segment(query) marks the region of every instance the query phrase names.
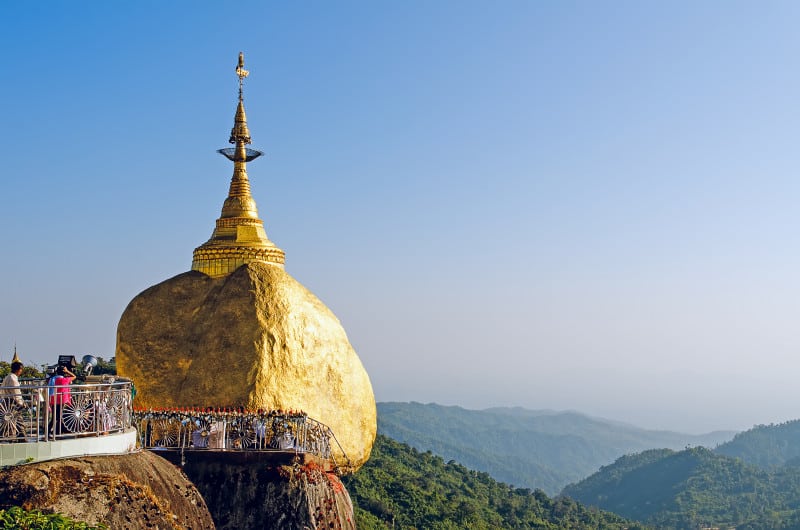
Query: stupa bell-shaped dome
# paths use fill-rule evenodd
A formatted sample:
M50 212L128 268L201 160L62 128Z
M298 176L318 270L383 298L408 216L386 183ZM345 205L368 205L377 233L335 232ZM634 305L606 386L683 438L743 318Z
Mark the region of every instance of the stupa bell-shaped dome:
M338 319L319 299L284 270L284 252L268 239L251 194L246 164L261 154L246 147L251 141L244 110L241 82L247 75L241 54L237 71L239 78L239 99L230 141L235 147L219 151L235 164L229 191L211 238L194 251L192 270L148 288L131 300L120 320L117 333L116 363L119 374L134 379L137 389L136 405L140 407L242 407L252 410L300 410L331 428L354 469L367 461L376 432L376 408L370 380Z

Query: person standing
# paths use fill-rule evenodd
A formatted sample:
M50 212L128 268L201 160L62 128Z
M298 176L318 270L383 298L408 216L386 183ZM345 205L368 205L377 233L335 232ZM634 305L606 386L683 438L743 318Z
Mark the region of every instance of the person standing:
M48 384L50 388L49 403L53 412L53 434L57 435L63 432L63 406L71 403L71 393L69 385L75 380L76 376L66 366L60 365L57 369L56 373L52 376Z
M19 379L23 369L22 363L18 361L14 361L11 365L11 371L2 381L0 392L5 402L4 410L4 414L8 414L5 421L8 434L24 440L25 436L25 428L22 419L22 415L25 408L25 404L22 395Z
M19 377L23 370L23 363L16 361L11 363L11 372L2 380L2 394L11 398L15 403L21 407L24 407L24 402L20 388Z

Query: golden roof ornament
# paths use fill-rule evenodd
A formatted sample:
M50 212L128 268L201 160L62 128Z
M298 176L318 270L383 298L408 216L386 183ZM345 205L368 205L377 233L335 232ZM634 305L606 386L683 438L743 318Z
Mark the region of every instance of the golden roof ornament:
M18 356L17 351L17 347L15 342L14 349L14 355L12 360L12 364L15 362L21 362L21 360Z
M236 147L217 150L235 164L228 195L223 205L221 215L217 220L215 229L210 239L194 251L192 269L214 277L226 276L244 264L257 261L283 267L285 259L285 253L268 239L261 220L258 216L256 204L250 193L250 186L245 164L259 157L264 153L245 147L251 143L250 133L247 125L243 99L243 82L250 72L244 68L244 56L240 51L236 74L239 80L239 90L238 103L233 126L229 140Z

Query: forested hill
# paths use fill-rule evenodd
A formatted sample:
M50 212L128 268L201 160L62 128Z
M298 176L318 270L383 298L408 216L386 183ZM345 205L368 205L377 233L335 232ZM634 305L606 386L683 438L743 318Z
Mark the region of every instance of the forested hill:
M357 526L359 530L381 530L393 528L441 530L482 529L562 529L579 530L583 529L632 530L645 528L613 514L585 507L570 499L552 499L542 492L515 488L495 481L487 473L470 470L458 463L445 461L429 452L424 453L382 435L378 435L369 460L354 476L345 477L344 481L354 503Z
M471 468L489 473L497 480L524 487L539 488L550 494L556 494L567 484L581 479L624 454L655 448L679 449L691 445L714 446L733 437L733 432L720 432L697 436L664 431L653 431L570 412L536 411L519 408L496 408L484 410L468 410L460 407L413 403L378 403L378 432L424 451L429 450L447 460L453 459Z
M740 458L746 462L756 465L764 469L770 469L786 465L800 466L800 420L795 420L776 425L759 425L747 431L737 434L732 440L717 447L716 452L720 454Z
M643 521L660 529L680 529L706 527L734 528L741 529L800 529L800 469L788 467L769 472L735 458L719 455L705 448L692 448L677 452L666 450L654 450L623 457L583 481L565 488L563 493L584 504L596 506L636 520Z

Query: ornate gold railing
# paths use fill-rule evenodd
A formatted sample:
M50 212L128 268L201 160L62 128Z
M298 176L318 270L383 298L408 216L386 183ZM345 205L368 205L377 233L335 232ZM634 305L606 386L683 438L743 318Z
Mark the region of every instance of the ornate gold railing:
M21 387L0 387L0 443L49 441L80 436L98 436L123 431L131 427L133 390L131 381L110 377L98 377L93 380L69 385L69 398L50 399L51 388L44 379L20 381Z
M210 450L241 451L286 451L312 454L320 458L332 461L336 468L349 466L349 462L338 464L330 444L335 443L341 455L345 454L328 425L308 417L305 413L289 411L249 411L242 409L191 409L135 409L133 413L142 446L149 449Z

